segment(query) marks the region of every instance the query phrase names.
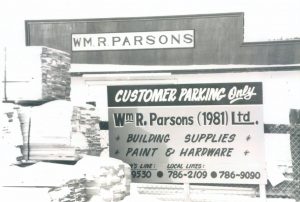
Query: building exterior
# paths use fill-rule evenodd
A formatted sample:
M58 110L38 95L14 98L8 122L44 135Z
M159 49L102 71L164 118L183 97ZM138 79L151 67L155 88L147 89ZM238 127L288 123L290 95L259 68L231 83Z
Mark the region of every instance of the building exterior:
M244 13L227 13L221 14L178 16L125 18L63 20L31 20L25 22L26 30L26 46L46 46L68 52L71 56L71 74L72 78L71 91L71 100L75 102L95 102L101 112L103 121L108 121L107 86L116 85L176 84L243 82L263 82L264 124L289 124L289 110L293 108L300 109L300 95L299 91L300 81L300 40L256 42L246 43L243 38L244 34ZM286 152L273 153L276 149L270 147L265 153L270 157L276 153L277 158L272 163L291 166L292 157ZM279 143L275 138L271 136L272 141ZM290 141L284 137L285 141Z
M298 84L300 56L300 41L295 40L287 41L273 41L244 43L243 38L244 17L243 13L228 13L222 14L156 17L96 19L62 20L42 20L26 21L26 46L46 46L71 53L72 66L71 71L73 77L71 97L75 100L92 101L103 102L97 106L106 105L106 100L96 98L107 84L124 83L170 83L232 81L264 81L264 92L273 96L265 96L265 110L270 113L274 108L279 109L277 117L283 113L287 114L288 110L283 107L292 108L299 98L293 87ZM89 43L92 34L100 34L105 34L109 37L116 37L115 47L108 47L103 44L93 49ZM181 41L177 43L177 47L166 47L172 38L166 43L166 38L173 34L166 36L167 31L177 31L176 36L182 37ZM124 34L128 37L139 37L142 33L145 41L135 41L139 44L134 45L134 41L126 41ZM191 32L188 46L184 48L184 30ZM82 38L81 47L76 47L75 40ZM269 122L288 122L287 119L275 121L271 117ZM272 89L277 89L283 93L278 97ZM156 33L156 43L151 41ZM82 47L85 39L86 47ZM100 93L104 98L106 93ZM159 36L164 38L159 41ZM83 92L88 93L82 96ZM94 47L98 42L94 42ZM123 32L123 38L120 37ZM83 91L82 88L88 88Z

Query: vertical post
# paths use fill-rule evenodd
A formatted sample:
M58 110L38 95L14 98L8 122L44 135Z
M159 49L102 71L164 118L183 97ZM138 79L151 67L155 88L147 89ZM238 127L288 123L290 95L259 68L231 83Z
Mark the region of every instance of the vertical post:
M266 188L265 184L259 184L260 196L260 200L258 201L262 202L266 202L267 199L266 194Z
M4 51L4 101L7 101L7 68L6 70L7 66L6 68L7 59L6 56L7 58L6 48L5 46Z
M300 125L300 110L294 109L290 109L289 118L290 123L292 126L299 125Z
M190 184L188 183L184 183L184 202L190 202L191 201L190 198Z

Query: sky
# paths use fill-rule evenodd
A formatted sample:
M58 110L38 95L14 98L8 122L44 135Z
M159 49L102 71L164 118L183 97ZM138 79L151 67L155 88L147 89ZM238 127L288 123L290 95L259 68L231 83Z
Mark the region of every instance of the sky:
M199 14L237 12L244 12L245 16L245 25L244 29L245 33L245 41L264 41L300 37L300 0L203 0L110 0L28 0L24 1L18 0L1 0L0 23L0 47L16 47L25 45L25 35L24 20L54 19L63 19L96 18L127 17L150 16L161 16L176 15Z

